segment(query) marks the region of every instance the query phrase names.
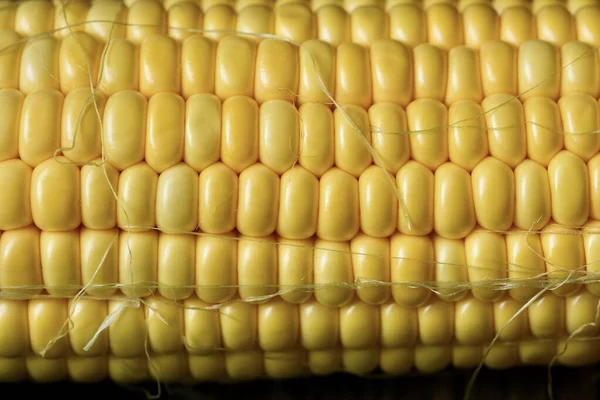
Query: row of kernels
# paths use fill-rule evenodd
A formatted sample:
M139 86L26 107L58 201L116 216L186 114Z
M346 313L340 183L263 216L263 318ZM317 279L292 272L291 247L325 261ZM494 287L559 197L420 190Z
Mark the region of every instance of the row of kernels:
M507 235L476 230L463 240L396 235L387 240L360 235L349 242L330 242L322 240L292 240L272 237L258 238L230 235L220 237L167 234L154 232L120 232L116 230L88 230L65 232L39 232L35 227L4 232L0 239L0 286L7 292L35 294L45 290L52 295L74 295L83 289L94 296L112 296L119 290L129 297L145 297L157 291L163 296L172 299L186 299L195 292L201 300L211 303L227 302L237 294L244 300L264 300L277 295L292 303L303 303L313 296L326 306L340 306L350 302L355 293L368 304L381 304L391 297L398 303L413 307L424 304L431 296L433 288L445 301L459 301L470 290L478 300L497 301L506 290L517 300L526 301L547 285L559 296L572 295L582 285L579 281L558 285L568 278L598 274L597 224L590 224L583 234L551 225L539 234L513 230ZM592 283L586 286L591 293L600 294L598 284ZM488 284L490 280L501 281L508 289Z
M148 100L138 92L130 91L119 92L107 99L97 92L94 97L89 89L80 88L64 96L56 90L40 90L26 96L14 89L0 90L0 97L6 114L0 123L0 161L19 159L32 168L62 153L70 162L87 164L104 155L120 172L144 160L157 172L162 172L183 161L197 172L220 160L238 173L260 160L281 175L299 160L300 131L311 131L304 140L316 140L312 136L334 134L333 117L331 110L322 105L306 105L305 111L299 111L290 103L278 100L271 101L260 107L250 98L236 96L222 103L213 95L196 95L186 101L174 93L160 93ZM316 161L312 170L319 176L333 165ZM311 123L303 124L300 120L304 113ZM341 130L345 121L338 121L337 131ZM312 143L303 143L303 147L317 147ZM330 153L324 157L333 159L333 148ZM328 123L320 123L319 117L324 117Z
M32 169L18 159L0 162L1 181L6 189L0 197L4 205L0 218L0 229L9 230L23 228L33 223L43 231L69 231L82 225L92 229L109 229L146 230L156 228L166 232L179 233L199 231L211 234L224 234L235 229L247 236L262 237L275 233L289 239L308 239L316 235L322 239L337 241L351 240L360 230L373 237L387 237L398 231L410 235L426 235L433 232L451 239L465 238L478 223L485 229L507 231L515 221L521 229L542 229L552 216L570 222L570 226L581 226L589 214L589 188L585 164L572 153L559 153L550 181L543 167L531 161L522 162L514 174L508 166L493 158L487 158L475 168L472 178L464 169L448 162L435 173L413 160L401 168L396 178L376 166L369 167L358 179L337 168L330 169L319 180L303 167L295 167L280 177L262 164L255 164L238 175L222 163L213 164L199 175L185 163L176 164L159 175L143 162L129 167L120 174L108 164L101 166L88 165L81 169L63 158L51 159ZM571 190L563 191L564 185L570 185Z
M598 98L600 91L600 72L598 52L594 47L579 41L571 41L559 48L540 40L527 41L517 50L507 42L489 41L479 51L463 46L453 47L449 52L429 44L422 44L411 50L397 40L377 40L369 50L351 42L335 48L321 41L307 41L300 47L287 42L269 38L257 43L241 36L229 36L217 42L199 35L188 38L181 45L166 36L155 35L138 46L125 39L117 39L104 46L83 32L61 39L41 37L22 43L15 32L0 32L0 45L10 46L0 54L0 88L18 89L27 94L42 89L54 89L66 94L77 88L97 87L100 92L109 96L122 90L138 90L147 97L164 92L180 93L186 99L197 93L215 93L221 100L240 95L252 97L260 104L275 98L303 104L314 102L322 103L355 104L367 108L374 103L391 102L406 106L414 99L428 98L442 101L449 105L462 100L481 102L483 98L496 94L518 95L523 99L541 95L556 100L563 96L580 92Z
M411 235L426 235L432 232L451 239L465 238L478 223L484 229L506 231L515 223L519 229L538 230L547 225L552 217L559 223L570 226L582 226L591 214L597 220L597 190L590 190L586 165L571 153L563 151L553 159L548 172L540 165L526 159L513 173L508 166L493 158L487 158L475 168L472 175L454 164L444 164L435 174L419 163L411 161L402 167L395 178L376 166L370 167L357 179L337 168L330 169L319 180L303 167L295 167L280 177L262 164L255 164L238 175L222 163L213 164L198 175L186 164L177 164L158 175L145 163L136 164L120 174L108 164L103 167L85 166L81 169L63 159L49 160L32 170L18 159L0 163L8 189L2 197L6 206L0 220L3 230L22 228L34 222L41 230L62 231L74 229L81 224L91 229L109 229L117 226L123 229L158 229L177 233L199 231L212 234L223 234L235 229L248 236L261 237L274 233L290 239L307 239L316 234L322 239L340 241L353 239L360 230L373 237L388 237L397 231ZM598 168L595 157L590 179L595 179Z
M599 361L596 341L563 340L539 341L533 340L516 343L497 343L488 351L488 347L459 345L449 346L432 346L418 345L413 348L402 348L336 349L313 351L294 350L279 352L264 352L256 350L233 352L217 352L196 355L184 353L157 355L151 357L121 358L113 356L75 357L52 359L33 356L22 358L0 358L0 382L14 382L28 379L44 383L71 380L77 382L97 382L109 379L121 383L135 383L152 380L168 383L196 381L240 380L245 381L266 376L277 379L299 377L309 374L323 376L341 372L359 375L366 375L378 369L389 375L402 375L414 370L424 373L436 373L450 366L457 368L476 368L486 354L484 365L492 369L505 369L523 365L546 366L554 361L557 365L576 366L594 365Z
M240 351L259 349L269 352L278 352L300 348L312 351L340 348L357 350L378 346L389 348L405 348L421 344L429 346L456 344L473 346L489 344L496 335L500 342L514 343L528 338L545 339L558 339L578 332L578 337L595 337L594 326L599 299L585 290L564 299L548 293L537 299L523 312L518 313L523 304L507 297L492 304L468 296L455 303L432 299L419 308L407 308L392 301L381 305L370 305L357 299L342 307L327 307L313 299L298 306L276 298L259 305L242 302L229 303L218 309L206 308L207 304L194 297L175 304L154 296L142 304L129 300L101 300L81 299L69 301L62 299L0 300L0 325L5 333L0 339L0 357L17 357L32 353L50 358L57 358L69 355L92 357L110 354L122 357L141 357L148 351L154 354L167 354L185 351L191 354L200 354L217 350ZM69 332L65 336L57 337L68 316L71 323ZM102 329L102 323L113 315L119 315L106 329ZM132 343L131 336L140 340Z
M68 380L87 383L104 381L108 379L120 383L135 383L156 380L163 383L188 382L192 381L249 380L265 376L278 379L303 376L310 372L323 375L342 371L360 373L367 373L374 369L379 361L375 359L375 366L364 364L365 356L360 356L367 351L350 351L336 350L321 352L312 356L312 362L306 351L292 351L271 353L253 350L241 352L216 352L204 355L189 355L184 353L161 355L152 355L152 357L122 358L113 356L81 357L73 356L66 358L51 359L34 356L23 358L0 358L0 382L9 382L29 380L40 383L47 383ZM410 369L413 364L405 362L402 356L395 356L396 352L389 350L387 358L404 367ZM371 352L366 355L379 357L379 351Z
M595 156L587 163L575 154L567 150L562 150L553 157L546 168L531 160L523 161L512 171L508 165L492 157L486 158L474 168L471 174L472 192L472 204L467 197L455 195L446 205L435 198L429 201L430 206L436 207L429 220L439 221L436 212L447 210L446 213L462 201L468 200L461 208L463 212L460 217L467 219L463 222L459 219L440 220L440 224L433 227L437 233L448 237L451 233L466 232L473 222L473 212L479 226L494 231L507 231L513 223L522 230L538 230L547 226L551 220L565 227L581 227L591 218L596 219L600 214L599 195L597 194L600 156ZM457 181L458 173L453 176L448 172L446 182ZM445 188L437 186L436 181L436 194ZM447 172L437 170L436 177ZM444 225L453 222L451 226ZM440 230L442 226L447 230Z
M203 13L193 4L185 3L170 8L167 13L168 34L178 39L194 34L194 30L204 30L207 36L215 38L222 37L224 31L237 31L250 33L258 37L262 34L273 34L300 43L312 39L321 39L335 45L348 41L368 45L380 38L388 37L402 41L412 46L428 41L433 44L448 47L454 44L465 44L476 47L491 39L506 39L517 45L528 39L538 38L561 44L577 37L593 44L598 44L599 36L592 16L600 11L596 4L581 10L572 16L565 8L551 5L543 8L539 14L534 16L527 7L516 7L497 14L490 5L474 4L463 9L461 14L449 4L435 4L423 11L417 5L401 4L389 9L387 13L375 6L365 5L347 12L337 5L323 5L313 12L304 4L285 4L273 10L263 5L252 5L236 13L230 7L223 5L216 6ZM149 33L133 25L118 31L117 36L139 38ZM108 27L93 30L86 27L88 31L106 40L109 34ZM125 14L117 15L111 10L104 19L126 20ZM155 24L160 24L160 15L155 10ZM131 13L128 17L130 24L135 24L137 15L131 18ZM523 25L531 25L535 29L523 29ZM86 16L80 15L83 23ZM459 33L456 32L455 26L459 26ZM96 10L94 14L100 14L101 10ZM561 24L568 25L564 29Z
M580 9L587 6L597 4L597 0L519 0L492 0L491 2L496 10L501 13L508 8L519 6L530 7L535 14L547 6L559 6L566 7L573 15Z
M447 4L455 7L462 12L470 6L475 4L492 5L498 13L502 13L505 9L517 6L522 6L530 8L535 13L547 6L554 5L566 7L573 15L581 8L591 5L597 5L597 0L493 0L276 0L275 6L284 5L291 2L296 3L304 2L311 5L312 9L316 10L325 5L338 5L350 12L360 7L369 6L377 6L389 10L398 5L409 4L426 9L437 4ZM186 2L190 0L166 0L165 4L171 1L176 2Z
M448 52L430 44L422 44L411 50L401 43L393 40L378 40L369 50L349 42L333 48L323 42L311 41L303 44L301 48L269 38L258 45L258 51L252 51L255 47L249 40L238 36L230 36L220 41L214 50L207 47L207 39L196 37L187 40L184 44L196 45L208 54L206 58L215 60L215 78L205 73L183 74L181 80L190 82L182 91L184 96L214 87L214 91L221 100L234 95L255 96L259 103L274 98L292 100L295 95L299 104L310 102L330 102L330 95L338 104L355 104L367 108L373 103L390 102L405 106L414 99L427 98L442 101L449 105L461 100L473 100L480 103L483 98L495 94L519 95L524 99L536 96L544 96L557 100L562 96L575 93L585 93L597 98L600 91L600 73L598 53L594 47L580 41L571 41L559 48L541 40L527 41L517 49L507 42L489 41L478 51L462 46L455 46ZM282 49L260 52L261 48L278 48ZM269 57L268 53L277 53L278 57ZM240 70L239 64L247 66ZM280 68L283 61L286 69Z
M311 9L316 10L325 5L339 5L350 12L357 8L365 6L376 6L388 9L400 4L412 4L426 9L436 4L447 4L455 6L461 11L465 8L473 4L491 4L500 12L507 8L517 6L524 6L529 7L535 12L544 7L550 5L561 5L568 8L570 12L574 13L577 9L584 6L596 4L596 0L479 0L157 0L167 9L177 4L190 2L196 4L204 11L216 5L228 5L238 10L242 9L250 5L260 4L265 6L278 7L291 3L296 3L310 5ZM129 7L140 0L124 0L124 3ZM52 0L55 5L62 4L60 0Z
M276 7L288 3L300 3L309 4L311 0L158 0L159 3L162 3L165 9L169 9L175 5L183 3L191 3L196 5L204 12L212 7L219 5L227 5L239 11L246 7L253 5L262 5L266 7ZM124 2L129 8L140 0L125 0ZM376 3L381 0L366 0L368 1ZM326 0L336 2L337 0Z
M307 4L291 2L272 8L264 4L251 4L237 11L228 4L217 4L203 12L200 7L192 2L183 2L173 5L167 10L157 1L138 1L128 7L118 2L76 3L55 7L49 2L31 1L2 9L0 16L0 30L13 30L21 35L30 36L52 31L58 36L64 36L73 31L84 31L105 42L113 38L127 38L139 43L152 34L167 34L179 40L199 32L213 38L220 38L227 32L239 31L259 37L263 35L275 35L299 43L313 39L320 39L335 45L350 41L366 45L383 38L397 39L411 46L427 42L447 49L462 44L478 47L489 40L500 39L519 45L525 41L538 38L560 45L577 38L595 45L599 45L600 33L593 20L600 12L600 6L593 4L578 8L573 15L561 4L549 4L533 12L526 4L505 8L500 14L490 4L475 3L458 10L454 5L442 2L430 5L424 9L414 4L398 4L386 11L377 5L365 4L348 12L338 4L323 4L313 12Z
M358 178L373 162L394 175L411 158L434 171L445 162L450 161L470 171L489 154L513 168L527 157L546 167L559 151L566 148L587 163L599 150L600 110L598 102L589 94L576 93L563 96L557 103L545 97L528 97L523 103L508 94L496 94L486 97L480 106L475 100L458 101L447 107L435 99L417 99L404 108L391 102L376 103L366 110L356 105L345 105L332 110L323 104L308 103L297 108L285 100L268 100L260 105L251 98L237 95L222 102L212 94L196 94L186 100L174 93L158 93L148 100L139 92L127 90L118 92L107 99L99 93L92 95L90 89L80 87L66 95L51 89L38 90L25 96L14 89L0 90L0 97L6 110L6 117L0 123L0 161L18 157L32 168L60 153L73 162L87 163L103 155L120 171L144 160L158 173L183 161L198 172L219 160L238 173L259 161L281 175L298 163L319 178L334 165Z
M276 232L289 239L307 239L316 234L326 240L350 240L361 230L370 236L387 237L396 231L414 235L426 235L432 232L451 239L463 238L472 231L476 222L484 229L506 231L514 224L522 230L538 230L547 225L552 217L559 224L574 227L583 225L589 217L598 219L599 200L597 192L600 156L593 157L588 166L573 153L562 151L553 158L548 169L530 160L523 161L514 171L497 159L489 157L476 166L472 174L454 164L446 163L434 173L418 162L410 161L401 168L395 178L377 166L371 166L357 179L337 168L330 169L319 179L299 165L286 172L281 178L263 164L254 164L239 175L222 163L213 164L198 175L188 164L180 163L158 174L144 162L129 167L120 174L109 164L78 167L62 157L45 161L33 170L21 160L0 161L4 191L0 226L2 230L19 229L34 223L42 230L63 231L77 228L80 224L93 229L109 229L117 226L124 229L160 229L179 233L199 230L210 234L222 234L237 228L242 234L261 237Z
M276 231L292 239L310 238L317 232L322 236L336 240L350 240L359 230L359 184L357 179L338 169L331 169L320 181L303 167L296 167L279 178L273 171L261 164L255 164L238 175L222 163L213 164L198 175L188 164L181 163L169 168L159 175L144 162L129 167L120 174L111 164L78 166L63 158L45 160L33 170L19 159L0 162L1 180L6 189L0 197L4 204L0 217L0 224L4 231L23 228L33 223L43 231L69 231L82 225L94 229L110 229L116 227L131 230L146 230L155 228L172 233L194 232L197 228L206 233L223 234L236 228L244 234L255 237L265 236ZM363 225L375 232L384 230L383 235L390 235L395 229L395 220L390 233L387 225L382 227L383 221L373 221L363 218ZM374 176L365 184L390 183L374 171ZM350 217L351 221L344 221L338 213L342 203L345 208L343 214ZM367 209L378 206L367 198L363 200Z
M432 298L417 309L404 308L396 303L387 303L381 306L380 322L380 326L371 328L361 327L364 335L375 330L380 336L380 344L385 347L409 347L417 343L428 345L442 345L454 342L464 345L474 345L488 343L497 335L499 342L515 342L531 337L542 339L559 338L581 330L581 337L592 337L596 335L594 327L596 309L599 303L597 296L583 290L566 298L559 297L551 293L546 293L532 302L525 310L521 311L523 304L506 295L493 303L483 302L471 296L465 297L455 303L446 302L436 298ZM339 309L342 313L351 306L345 306ZM343 346L350 347L350 343L342 342ZM367 305L361 303L361 307L366 311ZM358 341L362 337L357 335Z
M201 10L205 11L216 5L228 5L238 10L240 10L250 5L262 5L272 7L278 7L292 3L305 4L310 6L312 10L317 10L322 7L328 5L337 5L350 12L360 7L369 6L375 6L383 8L387 10L401 4L410 4L421 7L425 9L437 4L448 4L457 7L459 11L463 11L467 7L474 4L491 4L498 12L502 12L504 9L516 6L523 6L530 7L535 13L545 6L552 5L560 5L566 7L571 13L575 13L579 8L598 3L594 0L478 0L159 0L167 10L176 4L185 3L195 3ZM129 7L140 0L125 0L124 3ZM61 4L59 0L55 0L54 4Z
M448 0L335 0L159 0L167 10L177 4L190 2L196 4L204 11L216 5L228 5L238 10L240 10L250 5L258 4L271 7L278 7L292 3L299 4L309 5L312 10L317 10L322 7L328 5L337 5L351 12L357 8L367 6L374 6L382 8L389 9L401 4L410 4L425 8L431 7L432 5L444 3L454 6L461 10L470 5L480 3L487 4L491 4L500 9L504 8L511 5L531 5L534 12L541 7L550 4L564 4L571 10L581 3L586 4L588 3L593 4L593 0L536 0L531 4L523 0L495 0ZM125 0L124 2L128 7L140 0Z

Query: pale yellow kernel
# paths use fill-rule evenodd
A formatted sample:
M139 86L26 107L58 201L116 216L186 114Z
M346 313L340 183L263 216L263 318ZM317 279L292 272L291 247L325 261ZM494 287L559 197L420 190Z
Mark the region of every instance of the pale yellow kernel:
M317 234L319 238L332 241L349 240L358 233L360 225L359 198L359 189L358 180L349 174L337 168L332 168L320 178L319 201L319 207L317 229Z
M319 197L319 181L313 174L300 166L295 166L283 174L280 181L280 193L277 233L281 236L290 239L307 239L311 237L315 234L317 228Z
M502 279L506 277L508 269L505 237L501 234L492 232L482 231L475 231L466 238L465 242L466 260L469 267L468 270L469 281L473 283L496 279ZM472 287L471 291L474 297L478 301L491 302L496 301L502 297L503 292L494 288L480 287Z
M218 303L227 301L234 296L237 291L236 285L238 280L237 273L237 241L234 235L229 234L221 236L198 236L196 244L196 269L195 273L196 281L196 294L203 301L210 303Z
M269 296L277 292L277 263L278 259L277 250L277 243L272 236L264 236L260 238L246 237L242 236L239 240L238 247L238 262L237 267L239 288L238 292L241 299L251 302L254 301L262 303L266 302Z
M416 307L425 303L431 295L431 291L425 287L410 287L409 282L422 283L426 283L433 280L434 267L433 263L434 259L434 253L432 241L428 236L412 236L397 234L391 237L391 281L400 284L392 286L392 296L398 303L409 307Z
M314 262L314 282L317 287L314 293L315 299L324 306L333 307L340 307L350 302L354 294L354 290L347 286L353 282L353 277L352 260L350 252L350 246L348 242L337 242L318 239L315 241Z
M438 235L451 239L461 239L467 236L475 226L476 220L475 209L470 175L466 170L452 163L445 163L436 170L434 178L435 182L434 205L434 229Z
M550 184L552 204L552 217L555 222L562 225L574 227L582 226L588 220L590 205L590 184L588 174L588 169L585 163L581 158L569 151L563 150L553 157L548 166L548 172Z
M30 198L33 221L42 231L64 231L77 228L81 222L80 189L80 168L63 157L58 157L55 159L51 158L43 162L36 167L31 176L31 191Z
M311 352L333 348L339 343L339 307L330 307L320 304L316 299L312 299L300 305L300 337L302 346Z
M262 164L257 163L243 171L239 176L239 197L237 211L237 230L244 235L256 237L260 237L268 235L275 231L277 224L277 216L279 205L279 201L280 179L277 174Z
M281 298L291 303L302 304L309 300L312 296L312 291L305 289L313 284L313 266L314 258L313 239L302 240L286 239L280 236L278 239L278 277L279 289L281 293Z

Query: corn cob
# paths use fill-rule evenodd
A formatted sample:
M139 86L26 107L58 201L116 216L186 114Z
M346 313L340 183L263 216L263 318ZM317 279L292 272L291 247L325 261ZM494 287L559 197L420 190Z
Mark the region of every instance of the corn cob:
M389 38L414 46L427 42L436 46L447 49L463 44L477 48L489 40L500 39L515 45L537 38L558 45L577 39L596 45L600 45L600 31L595 22L600 14L600 6L595 0L553 1L534 1L532 7L528 1L462 1L458 4L453 1L352 1L319 1L311 2L295 1L274 2L269 0L253 1L168 1L163 4L157 1L129 1L124 4L118 1L72 2L35 0L20 3L0 2L0 30L10 30L24 36L32 36L50 31L61 37L73 30L84 31L105 42L112 38L127 38L138 43L150 34L167 34L181 41L198 30L206 31L207 37L220 38L227 30L256 35L275 35L299 43L314 39L320 39L336 46L347 41L367 45L378 39Z
M434 372L449 366L507 368L521 364L597 364L598 250L598 123L598 36L593 19L600 5L593 1L536 1L532 6L519 1L340 2L124 2L99 2L68 5L70 27L46 36L44 32L66 25L61 2L5 4L0 13L0 34L0 101L9 117L0 119L0 182L8 189L0 194L0 380L87 381L110 377L116 381L245 379L347 371L365 375L379 368L387 373ZM226 36L225 32L187 32L178 28L207 28L279 35L302 46L264 36ZM109 19L119 19L108 45ZM333 108L319 78L337 103Z

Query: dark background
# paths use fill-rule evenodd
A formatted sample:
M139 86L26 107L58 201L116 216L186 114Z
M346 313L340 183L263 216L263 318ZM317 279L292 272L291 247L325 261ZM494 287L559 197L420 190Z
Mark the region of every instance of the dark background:
M427 399L438 400L461 399L473 371L447 371L429 376L413 374L391 378L376 377L364 378L341 374L323 378L307 378L282 381L261 381L232 384L201 384L194 386L171 385L162 387L162 399L196 399L200 400L225 399L239 400L251 398L291 400L349 399ZM520 367L504 371L482 370L476 382L471 399L534 400L548 399L547 382L547 368L534 368ZM40 398L47 399L51 397L64 398L141 399L149 399L140 386L121 387L110 382L88 385L63 383L59 384L39 385L24 382L15 384L0 384L0 398ZM600 399L600 367L574 369L555 367L552 371L554 400L573 399L582 400ZM152 394L156 394L156 385L146 385Z

